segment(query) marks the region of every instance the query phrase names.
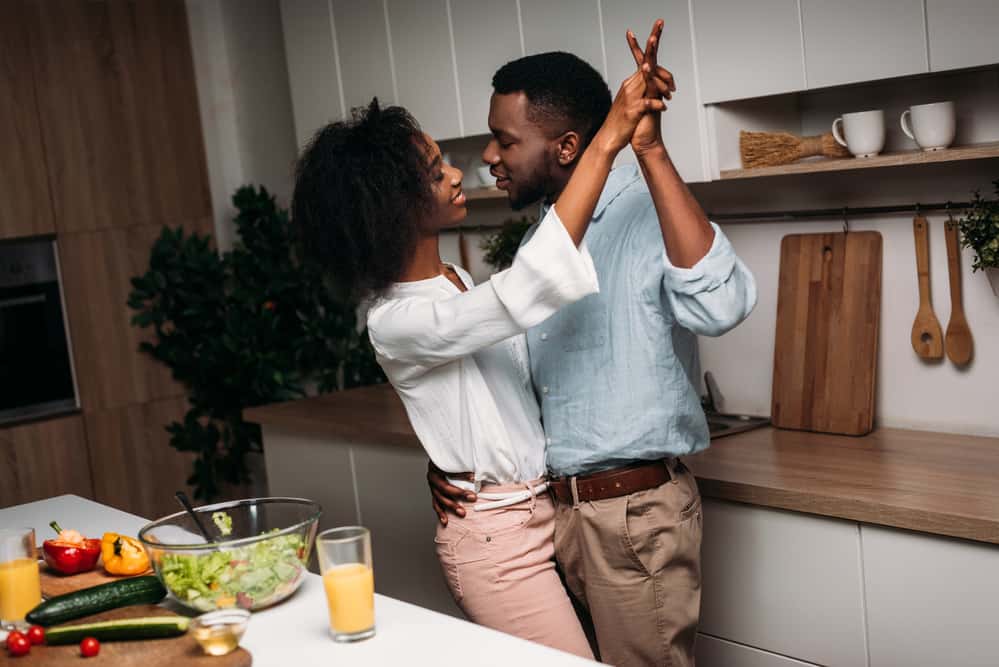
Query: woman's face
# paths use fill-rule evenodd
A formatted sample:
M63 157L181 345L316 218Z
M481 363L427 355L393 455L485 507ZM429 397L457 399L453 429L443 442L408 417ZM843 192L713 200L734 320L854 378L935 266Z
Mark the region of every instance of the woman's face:
M433 210L425 226L426 231L434 231L455 226L461 222L467 215L466 198L461 185L463 175L461 170L444 162L439 147L433 139L424 134L426 141L431 188L433 195Z

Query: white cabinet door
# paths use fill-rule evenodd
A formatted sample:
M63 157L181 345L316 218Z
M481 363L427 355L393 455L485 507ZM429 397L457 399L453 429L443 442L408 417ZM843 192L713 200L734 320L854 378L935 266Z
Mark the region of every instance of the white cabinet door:
M707 635L699 634L696 641L695 648L696 664L700 667L813 667L813 663L809 663L764 651L751 647Z
M328 0L281 0L281 13L296 137L300 149L316 130L330 121L342 119L344 112L341 103L339 79L336 66L336 57L331 26Z
M526 53L533 54L551 51L565 51L576 55L590 64L602 75L606 75L601 37L600 8L597 0L520 0L522 26Z
M381 105L386 106L395 103L396 98L386 17L383 3L379 0L332 0L334 33L339 61L344 100L347 114L356 107L366 107L376 95Z
M995 667L999 651L999 546L956 540L865 525L861 527L871 667L894 667L898 665L960 665L964 667Z
M388 0L388 16L392 42L392 50L399 104L407 108L415 117L425 132L437 140L462 137L456 81L455 63L448 17L447 0L427 0L417 3L410 0Z
M697 0L692 3L695 41L702 102L707 103L761 96L801 90L805 87L800 23L797 0Z
M522 56L523 52L516 0L449 0L450 4L464 135L488 134L488 113L492 87L492 76L504 64Z
M659 63L673 73L678 88L663 115L663 138L674 163L685 182L706 181L705 169L702 158L701 129L701 108L698 103L695 79L688 4L687 0L624 0L614 4L612 12L604 4L603 21L604 46L608 69L607 79L613 95L623 80L636 71L636 65L625 39L626 30L632 29L643 48L655 19L664 19L664 28L658 56ZM629 162L634 160L633 155L628 151Z
M827 0L800 0L806 71L806 85L810 89L927 72L927 52L922 0L840 0L832 3Z
M832 666L866 666L866 651L858 527L856 523L719 501L704 502L704 535L702 549L702 608L700 632L805 661Z
M930 67L931 71L937 71L999 63L999 41L995 38L999 27L999 3L995 0L926 0L926 13Z

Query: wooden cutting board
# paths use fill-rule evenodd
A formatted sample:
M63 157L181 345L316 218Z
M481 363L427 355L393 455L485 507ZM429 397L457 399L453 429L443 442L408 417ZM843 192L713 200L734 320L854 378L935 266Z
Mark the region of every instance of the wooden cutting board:
M33 646L29 655L16 659L10 659L12 664L27 667L32 666L59 667L87 665L113 665L117 667L217 667L249 667L253 662L249 652L241 648L225 656L214 657L205 655L191 633L174 638L120 642L102 642L98 656L82 663L78 644L62 646ZM176 616L173 612L155 605L135 605L72 621L66 625L109 620L155 616ZM4 650L0 663L7 657Z
M117 576L108 574L100 564L92 571L68 576L60 574L50 569L43 561L39 561L41 589L43 597L49 598L117 580L131 578L127 576ZM152 568L142 574L149 575L153 573Z
M781 428L850 435L863 435L873 430L873 421L882 274L882 236L876 232L787 235L782 239L776 327L772 405L772 424Z

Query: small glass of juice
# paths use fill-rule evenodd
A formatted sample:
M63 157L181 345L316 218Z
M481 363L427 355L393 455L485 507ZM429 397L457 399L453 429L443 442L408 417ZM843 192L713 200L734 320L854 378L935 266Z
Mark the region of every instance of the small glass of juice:
M316 537L316 547L328 605L330 629L333 639L338 642L352 642L369 638L375 635L374 601L374 590L370 535L369 529L358 526L348 526L324 531Z
M30 528L2 528L0 532L0 628L6 629L11 626L21 628L26 627L24 620L26 614L41 602L41 588L34 530Z

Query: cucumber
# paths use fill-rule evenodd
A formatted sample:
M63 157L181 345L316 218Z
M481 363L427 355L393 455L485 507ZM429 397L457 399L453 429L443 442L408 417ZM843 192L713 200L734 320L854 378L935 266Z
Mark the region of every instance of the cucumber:
M141 576L108 583L54 597L43 602L26 614L26 620L30 623L47 627L85 616L121 607L139 604L155 604L164 599L167 591L156 576Z
M134 618L49 628L45 633L45 642L50 645L74 644L87 637L92 637L101 641L124 640L135 640L172 637L184 634L188 628L191 619L177 616L164 616L158 617Z

